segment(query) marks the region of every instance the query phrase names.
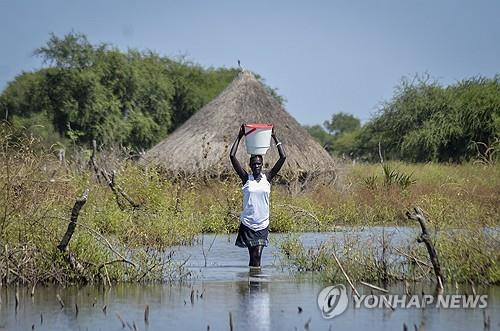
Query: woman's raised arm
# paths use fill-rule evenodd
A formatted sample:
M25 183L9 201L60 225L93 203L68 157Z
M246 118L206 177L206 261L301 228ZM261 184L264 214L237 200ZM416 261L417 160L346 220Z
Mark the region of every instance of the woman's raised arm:
M278 152L280 157L269 173L269 177L268 180L270 183L272 179L277 175L284 163L286 159L286 156L281 142L279 142L276 136L274 131L274 127L273 126L272 133L272 137L278 149Z
M238 134L237 138L233 144L230 153L230 159L234 169L244 184L245 184L248 179L248 175L246 171L242 168L237 158L236 159L236 154L240 140L244 135L244 125L242 125Z

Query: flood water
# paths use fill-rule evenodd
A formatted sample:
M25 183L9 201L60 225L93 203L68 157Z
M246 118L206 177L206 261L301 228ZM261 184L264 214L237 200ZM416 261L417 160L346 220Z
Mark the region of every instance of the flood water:
M323 319L317 304L318 293L326 286L331 285L320 282L314 275L295 277L279 266L276 246L282 235L272 234L271 245L264 250L262 272L258 274L249 273L247 250L234 246L235 235L217 235L209 252L207 251L215 235L203 235L204 255L200 238L194 246L176 247L176 258L183 262L187 259L186 266L193 274L191 281L157 285L120 284L109 288L93 286L59 288L55 287L37 287L34 297L29 296L30 288L19 288L19 307L15 307L15 288L0 289L0 330L165 330L230 330L230 319L234 330L337 330L341 329L378 330L392 329L403 330L403 322L413 331L415 325L424 325L426 330L483 330L483 309L438 309L433 307L404 309L375 308L371 309L364 308L354 309L351 298L348 307L344 313L331 319ZM500 330L500 286L477 288L478 294L488 294L486 315L490 317L491 330ZM306 246L317 244L332 237L341 240L342 232L328 233L304 233L299 236ZM382 231L397 231L396 240L410 240L416 236L416 230L409 228L396 230L387 228ZM418 284L411 290L415 293L433 293L426 285ZM454 293L471 294L470 286L449 289ZM360 231L361 236L381 232L383 228L373 228L368 231ZM395 294L404 292L400 284L388 289ZM371 294L370 289L357 284L360 294ZM145 306L149 307L148 321L145 320ZM56 297L58 293L64 303L63 309Z

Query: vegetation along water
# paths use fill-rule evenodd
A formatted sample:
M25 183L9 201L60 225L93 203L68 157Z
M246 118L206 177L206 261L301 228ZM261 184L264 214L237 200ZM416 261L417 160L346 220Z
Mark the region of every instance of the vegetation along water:
M33 294L39 285L95 284L110 287L122 282L137 283L183 282L196 278L196 269L207 271L207 257L212 246L203 239L223 245L216 237L230 238L237 229L241 202L241 188L237 179L224 173L199 174L172 174L160 168L136 162L145 151L169 135L229 85L240 71L233 68L206 68L186 60L163 57L155 53L132 50L125 52L106 44L92 45L84 35L71 33L61 38L52 35L47 43L35 52L47 62L43 69L21 73L0 94L0 108L6 111L0 127L0 281L2 285L23 285ZM335 171L320 177L305 175L279 180L272 191L270 231L280 238L272 243L274 260L267 265L290 275L315 275L313 286L302 282L299 288L316 291L322 282L350 281L409 288L409 283L426 285L444 282L443 287L484 286L495 293L500 280L500 152L500 79L498 75L492 78L473 77L445 87L426 76L401 80L392 99L382 104L377 114L363 125L352 115L337 112L324 124L305 128L335 159ZM193 265L181 250L201 244L204 261ZM304 232L326 233L317 243L304 241ZM264 83L265 88L282 106L287 101ZM194 290L182 288L175 295L189 293L192 301ZM242 293L252 288L240 284ZM292 322L307 324L307 320L296 319ZM422 229L419 214L426 221ZM223 293L213 284L214 293ZM240 258L231 263L245 264Z

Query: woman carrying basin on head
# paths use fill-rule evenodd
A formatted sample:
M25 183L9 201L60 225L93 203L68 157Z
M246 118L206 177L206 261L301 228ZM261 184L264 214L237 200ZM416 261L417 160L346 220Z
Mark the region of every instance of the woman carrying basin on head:
M245 134L245 128L242 124L237 138L232 147L230 153L231 162L243 185L242 189L243 193L243 210L240 216L240 225L235 245L244 248L248 248L249 256L249 265L251 269L260 269L261 258L263 247L268 245L269 219L269 200L271 184L272 180L280 170L286 159L285 153L281 142L277 139L273 127L271 136L277 147L279 154L279 159L267 175L262 172L263 159L263 155L251 155L249 163L252 172L249 174L242 168L236 157L236 154L240 140Z

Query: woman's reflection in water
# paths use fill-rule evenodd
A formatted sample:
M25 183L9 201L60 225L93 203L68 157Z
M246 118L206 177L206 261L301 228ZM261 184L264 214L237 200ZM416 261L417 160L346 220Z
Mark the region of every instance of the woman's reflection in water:
M265 277L259 270L257 273L251 271L248 275L248 281L238 282L239 306L235 320L236 329L241 329L248 330L252 329L257 330L271 330L270 292L269 292L270 280Z

